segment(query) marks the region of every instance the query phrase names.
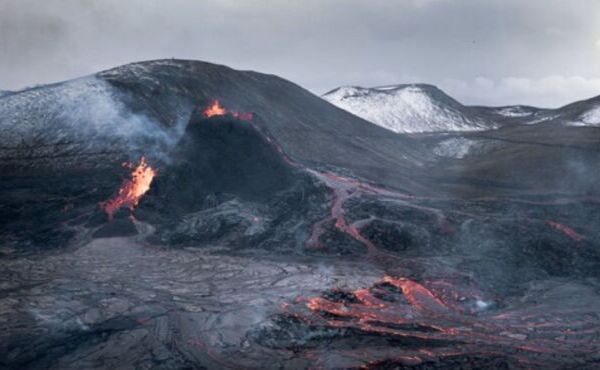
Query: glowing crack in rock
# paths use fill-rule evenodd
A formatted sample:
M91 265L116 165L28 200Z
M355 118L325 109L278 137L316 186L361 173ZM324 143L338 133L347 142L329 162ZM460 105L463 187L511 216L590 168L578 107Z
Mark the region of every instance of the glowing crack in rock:
M141 157L139 163L136 165L127 162L123 164L124 167L132 169L129 179L125 180L114 197L108 200L100 203L100 207L108 214L109 220L113 218L115 212L122 207L126 207L132 212L138 204L141 198L150 188L152 182L157 173L157 171L148 165L144 157Z
M577 318L565 318L564 314L548 312L541 305L529 312L507 306L505 312L494 315L475 313L459 309L463 289L449 282L449 288L458 289L454 294L443 294L434 282L418 282L407 278L387 276L358 290L343 290L333 288L319 296L306 298L302 297L280 306L283 316L290 318L288 322L310 331L316 335L328 331L335 339L335 329L342 329L337 340L344 340L347 332L354 332L372 338L384 338L391 341L400 341L406 345L384 348L377 346L367 346L354 351L360 351L360 355L349 359L357 364L353 369L380 369L377 364L434 361L455 356L467 356L471 353L494 355L523 366L518 368L546 368L541 365L547 358L572 352L576 349L585 355L596 353L598 348L590 344L585 335L597 332L597 328L591 328L593 315L587 314ZM331 356L331 350L319 354L308 346L306 351L315 355L313 360L322 363ZM587 329L575 331L573 325ZM347 352L339 350L339 355L346 356ZM485 304L479 299L475 299L478 305ZM472 291L473 297L478 296L478 292ZM537 359L530 360L533 353Z
M565 225L555 221L546 221L546 224L559 231L563 233L574 241L576 242L580 242L584 240L586 238L582 235L581 235L571 228Z

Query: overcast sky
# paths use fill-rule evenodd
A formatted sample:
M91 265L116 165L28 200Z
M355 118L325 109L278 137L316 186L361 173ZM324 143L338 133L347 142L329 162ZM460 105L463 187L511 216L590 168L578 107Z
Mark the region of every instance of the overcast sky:
M600 94L600 0L233 0L0 0L0 89L13 89L72 78L133 61L171 57L201 60L281 75L319 94L341 85L375 86L385 84L424 82L437 85L463 103L500 105L520 103L552 107Z

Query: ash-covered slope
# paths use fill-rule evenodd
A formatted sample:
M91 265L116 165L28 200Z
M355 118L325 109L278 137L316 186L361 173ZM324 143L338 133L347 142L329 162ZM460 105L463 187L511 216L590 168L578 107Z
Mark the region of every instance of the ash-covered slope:
M415 94L433 104L429 112L443 114L445 131L452 116L462 122L497 122L502 129L479 131L480 126L469 126L467 131L421 134L427 137L396 135L342 110L290 82L272 75L234 70L224 66L192 61L164 60L130 64L76 80L15 92L0 98L0 168L5 177L46 176L50 178L103 171L112 174L124 160L137 160L143 155L154 161L166 161L172 149L183 136L192 114L218 100L230 110L253 113L253 124L268 134L291 159L314 168L333 168L389 187L421 195L443 194L459 186L461 195L574 190L567 182L544 181L542 186L534 185L543 177L557 178L566 174L579 180L596 162L596 132L570 127L576 122L594 122L598 98L572 104L556 110L544 110L522 106L497 108L465 107L431 86L411 85L375 89L353 89L357 98L411 96ZM476 176L466 181L464 175L479 167L486 162L485 176ZM460 160L460 166L444 168L446 160ZM328 95L345 96L341 89ZM432 181L440 172L444 181ZM500 178L506 179L512 186L507 188ZM457 172L449 175L449 168L455 168ZM543 125L517 125L537 122ZM418 120L430 118L416 114ZM451 177L456 184L448 187Z
M361 176L380 178L391 183L400 184L388 170L392 167L400 169L418 166L423 160L423 153L411 140L390 136L388 132L331 105L316 96L294 84L278 77L254 72L238 71L222 66L198 62L168 62L161 62L129 65L99 74L101 78L133 97L131 106L163 120L176 120L175 111L160 104L165 96L198 104L204 104L216 99L233 111L252 112L256 126L266 129L289 156L303 163L338 166L350 169ZM406 175L404 181L412 182Z
M153 151L174 142L176 128L133 111L124 100L124 95L101 78L94 76L90 76L66 82L41 86L10 94L0 99L0 128L3 134L0 140L0 167L4 175L42 175L50 173L73 172L113 167L115 163L134 155L138 155L141 150ZM187 117L180 108L179 125L184 125Z
M487 120L495 122L501 127L522 124L530 124L539 123L546 113L550 111L549 109L540 108L526 105L513 105L511 106L492 107L480 106L470 106L469 109L486 118Z
M536 196L556 194L562 194L570 196L594 196L600 192L600 146L600 129L593 127L573 127L561 124L549 122L532 125L507 126L497 130L447 135L430 135L419 138L423 145L428 145L439 159L430 163L429 173L433 176L429 181L436 183L439 189L447 189L453 196L496 195L525 195Z
M389 130L399 133L440 132L451 131L471 131L491 129L498 126L494 121L485 119L483 115L478 115L476 111L464 106L446 94L435 86L423 84L411 84L407 85L395 85L371 88L355 87L341 87L324 94L323 98L337 106Z
M0 166L6 174L13 170L23 174L38 173L56 169L72 171L94 168L110 168L124 159L136 158L141 154L160 157L176 142L187 124L192 111L203 108L217 99L230 110L254 113L255 124L269 132L289 156L300 162L343 167L355 172L358 176L369 177L393 186L403 186L416 190L420 187L403 171L421 164L426 157L411 140L391 135L387 131L335 107L294 84L275 76L253 72L237 71L224 66L192 61L164 60L131 64L65 83L38 87L10 95L0 99L0 127L3 131L0 155Z
M549 110L535 119L532 123L545 122L550 122L561 125L574 126L600 127L600 96L598 96L593 98L572 103L557 109Z
M488 108L491 113L503 117L528 117L536 114L543 109L538 108L530 106L522 105L514 105L512 106L507 106Z
M471 121L487 117L483 122L501 122L502 129L494 130L420 134L427 137L396 135L338 108L292 83L275 76L255 72L237 71L227 67L196 61L162 60L126 65L83 78L58 84L43 86L9 94L0 99L0 168L5 177L58 179L75 174L99 176L104 170L112 179L123 160L136 161L143 155L154 163L167 161L170 153L184 134L193 112L203 109L217 99L231 111L252 112L254 125L267 133L280 147L283 152L295 161L314 168L330 168L386 186L418 195L437 195L444 194L465 196L549 192L579 192L582 188L563 181L540 181L541 177L559 178L565 175L575 179L586 177L583 173L595 165L597 153L593 149L596 138L595 131L590 134L574 127L566 130L548 131L537 125L526 127L509 123L553 117L557 112L523 107L488 108L464 107L435 88L426 86L400 86L383 89L376 93L395 97L415 89L440 102L452 115L461 113ZM559 111L566 118L589 114L595 103L593 99L565 107ZM459 160L458 165L445 168L447 160ZM501 116L514 115L521 115L502 122ZM591 145L592 149L582 152L577 147ZM486 170L473 172L484 163ZM367 98L374 92L366 89Z
M575 102L555 109L547 109L521 105L500 107L484 107L482 106L470 107L479 113L503 124L521 124L530 125L548 122L560 126L591 127L596 127L600 126L600 95L592 98Z

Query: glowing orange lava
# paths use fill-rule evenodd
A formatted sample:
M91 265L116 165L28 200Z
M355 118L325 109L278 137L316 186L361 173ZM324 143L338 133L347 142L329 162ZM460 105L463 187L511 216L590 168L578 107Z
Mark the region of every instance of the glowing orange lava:
M427 309L435 311L445 311L448 309L445 304L430 291L422 285L409 279L401 278L397 279L389 276L385 276L383 281L394 286L402 291L409 303L413 306L421 310L423 309Z
M206 117L221 116L226 114L227 113L226 109L221 106L218 100L214 100L212 104L203 111L203 115Z
M241 120L249 121L253 119L253 114L249 112L241 112L229 111L220 105L220 103L218 100L214 100L212 104L203 110L202 113L205 117L209 118L215 116L223 116L229 114L235 118Z
M114 197L104 202L100 203L100 207L105 211L110 219L112 219L115 212L122 207L126 207L132 212L137 205L142 196L148 191L153 180L157 173L157 171L148 165L144 157L142 157L137 165L133 165L132 163L124 163L124 167L132 169L131 178L124 181L124 182Z

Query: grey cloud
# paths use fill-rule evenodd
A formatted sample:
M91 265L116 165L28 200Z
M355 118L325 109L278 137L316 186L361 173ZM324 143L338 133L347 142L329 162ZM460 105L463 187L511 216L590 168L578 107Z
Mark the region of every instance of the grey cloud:
M600 37L600 3L593 0L570 2L558 0L301 0L237 0L103 0L0 0L0 90L67 79L132 61L172 57L198 59L277 74L290 79L318 93L346 84L373 85L395 83L426 82L449 87L459 100L468 103L506 104L518 97L524 104L557 105L599 93L593 89L595 78L600 77L600 47L595 46ZM537 89L520 89L504 82L514 78L542 81L559 75L565 80L581 78L591 83L574 83L550 93ZM485 91L490 98L481 99L482 88L473 82L481 75L496 83Z

